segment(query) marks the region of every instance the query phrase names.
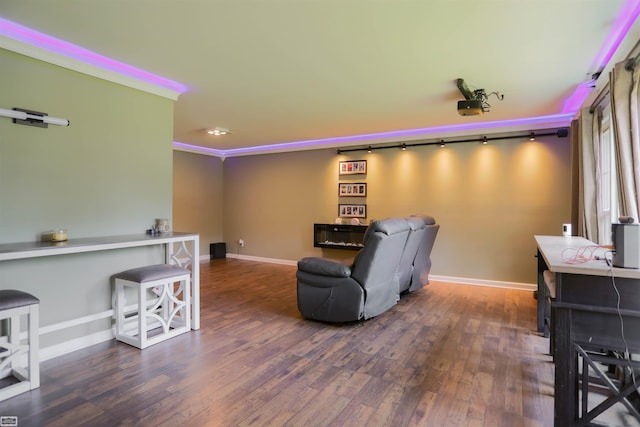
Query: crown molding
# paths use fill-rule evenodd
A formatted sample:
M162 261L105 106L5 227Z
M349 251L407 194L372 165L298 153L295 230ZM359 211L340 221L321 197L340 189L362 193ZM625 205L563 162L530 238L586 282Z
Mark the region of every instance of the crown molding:
M394 131L380 133L321 139L300 141L223 150L188 144L177 141L173 142L174 150L183 151L222 158L239 157L253 155L272 154L298 151L345 148L372 145L370 146L394 143L411 142L457 138L468 136L487 135L500 133L527 132L546 129L569 127L576 113L569 113L520 119L435 127Z
M181 93L174 90L159 86L90 64L47 50L0 35L0 48L71 70L142 91L170 99L176 101Z

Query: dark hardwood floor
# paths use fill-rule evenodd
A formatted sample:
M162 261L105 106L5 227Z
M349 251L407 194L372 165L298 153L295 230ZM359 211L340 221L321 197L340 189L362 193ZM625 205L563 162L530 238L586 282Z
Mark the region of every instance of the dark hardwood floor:
M393 309L369 321L341 326L303 320L296 308L295 267L230 259L201 263L202 328L142 350L112 341L41 363L41 388L0 403L0 415L17 415L20 426L123 426L132 425L155 426L325 426L553 426L553 367L548 351L548 341L535 333L535 302L531 292L433 282L421 291L404 297Z

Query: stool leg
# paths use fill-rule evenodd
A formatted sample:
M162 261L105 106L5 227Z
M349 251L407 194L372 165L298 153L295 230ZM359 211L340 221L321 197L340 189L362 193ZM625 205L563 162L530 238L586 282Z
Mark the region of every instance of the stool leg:
M138 287L138 299L139 303L138 312L138 340L141 349L146 347L147 341L147 310L146 293L147 289L141 283Z
M182 282L183 288L183 295L185 304L184 309L184 323L188 330L191 328L191 306L190 281L191 280L187 279Z
M21 315L19 313L12 315L9 319L10 324L9 327L9 333L8 342L10 346L10 351L11 355L8 367L12 373L14 371L14 367L17 361L16 361L12 353L19 351L19 347L21 343L20 334L20 319Z
M124 336L124 307L126 303L124 295L124 288L123 283L120 279L116 279L116 296L115 300L116 320L116 335L118 338Z
M30 388L33 389L40 387L39 353L39 304L34 304L29 307L28 324L28 331L29 361L29 374Z
M163 329L163 333L168 333L171 325L167 322L173 309L173 302L171 298L173 294L173 282L170 283L166 283L162 285L163 292L162 295L161 318L165 321L162 325Z

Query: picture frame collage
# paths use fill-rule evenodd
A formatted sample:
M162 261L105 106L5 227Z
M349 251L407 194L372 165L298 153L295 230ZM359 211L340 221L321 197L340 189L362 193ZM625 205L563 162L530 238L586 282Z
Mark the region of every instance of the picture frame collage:
M338 198L365 198L367 195L367 182L362 182L348 181L348 182L338 182ZM367 218L366 203L338 203L338 218ZM367 160L356 160L354 161L339 161L339 177L354 175L366 175L367 171Z

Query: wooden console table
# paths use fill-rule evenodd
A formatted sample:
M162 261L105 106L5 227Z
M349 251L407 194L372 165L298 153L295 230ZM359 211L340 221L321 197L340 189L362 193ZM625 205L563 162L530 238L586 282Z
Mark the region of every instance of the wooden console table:
M639 368L640 363L612 356L612 352L625 353L640 353L640 270L610 267L604 260L590 260L583 262L571 262L577 251L587 248L595 248L595 244L583 238L575 237L535 236L538 248L539 268L546 268L555 273L555 288L551 293L554 297L551 304L551 335L555 368L554 426L569 426L598 425L593 420L617 403L623 404L636 422L640 422L640 412L626 397L638 390L635 384L616 381L601 370L602 364L613 366ZM607 399L589 409L588 395L594 386L606 390ZM596 252L586 251L604 257L607 250L599 247ZM581 374L578 365L579 355L582 361ZM538 303L543 305L542 296L539 292ZM622 321L624 325L624 338L622 334ZM636 383L640 387L640 378Z
M199 234L171 232L152 235L143 234L71 239L65 242L29 242L0 244L0 261L4 261L71 254L147 246L164 245L165 249L165 262L179 265L186 268L190 268L192 273L191 284L192 318L191 323L193 331L200 328L200 301L199 252ZM191 245L191 251L186 245Z

